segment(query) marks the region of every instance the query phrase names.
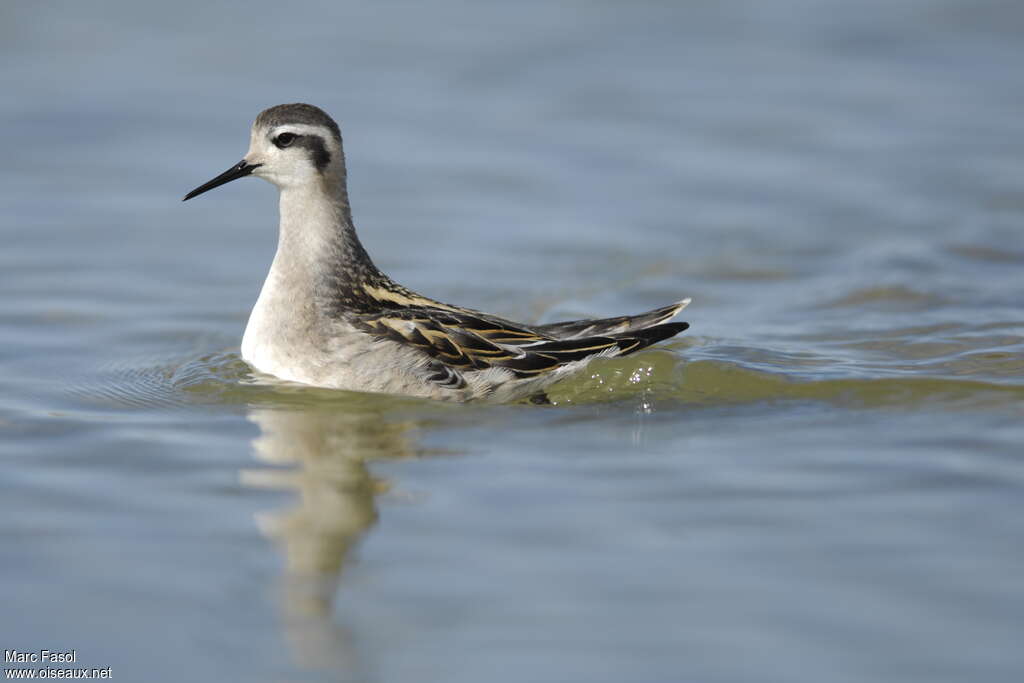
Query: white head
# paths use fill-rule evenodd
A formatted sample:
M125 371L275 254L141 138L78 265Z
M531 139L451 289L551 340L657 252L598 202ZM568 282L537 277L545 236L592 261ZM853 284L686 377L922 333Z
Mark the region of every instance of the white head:
M323 185L324 189L344 192L345 169L341 135L337 123L321 109L309 104L295 103L274 106L260 113L252 127L249 149L242 161L217 177L189 192L183 199L187 200L230 181L250 175L264 178L282 190L316 183Z

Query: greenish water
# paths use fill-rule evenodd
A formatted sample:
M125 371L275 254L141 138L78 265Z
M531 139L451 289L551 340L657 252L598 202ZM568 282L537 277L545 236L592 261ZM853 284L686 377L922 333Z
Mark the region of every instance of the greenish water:
M77 649L78 666L111 667L114 680L138 681L1019 681L1024 672L1019 642L1024 623L1024 161L1024 10L1000 2L785 2L464 5L272 4L9 4L0 9L0 120L7 135L0 172L0 572L5 589L0 644L5 650ZM182 206L181 194L241 158L250 121L264 106L306 99L334 113L343 125L357 226L376 262L401 282L435 297L536 322L641 311L691 295L688 333L645 354L598 362L551 392L555 407L451 405L275 384L251 376L237 345L275 247L276 194L268 184L243 181Z

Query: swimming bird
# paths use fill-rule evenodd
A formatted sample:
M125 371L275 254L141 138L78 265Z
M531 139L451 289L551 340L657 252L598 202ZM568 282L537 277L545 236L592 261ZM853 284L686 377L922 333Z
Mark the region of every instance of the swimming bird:
M517 323L489 314L432 300L394 282L375 266L355 233L347 190L346 169L339 126L326 112L310 104L296 103L274 106L260 113L252 125L248 152L239 163L185 195L183 202L231 181L252 175L278 186L280 222L277 252L246 327L241 346L242 358L257 370L286 380L322 387L462 401L481 399L498 402L527 400L545 404L547 387L583 367L593 358L623 356L687 330L688 322L666 323L689 303L688 299L638 315L534 325Z

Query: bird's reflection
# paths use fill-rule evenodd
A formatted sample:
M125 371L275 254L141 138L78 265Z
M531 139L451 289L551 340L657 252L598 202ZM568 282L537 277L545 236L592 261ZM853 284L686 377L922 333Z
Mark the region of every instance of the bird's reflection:
M249 418L262 432L253 442L254 454L265 466L242 471L242 483L249 486L293 491L297 497L291 508L260 514L256 520L262 532L280 548L286 560L283 594L283 616L286 635L296 658L307 666L333 666L344 658L348 667L354 654L347 649L348 638L332 620L333 600L339 580L353 546L377 520L375 498L386 486L369 472L367 462L380 459L408 457L418 454L414 442L415 422L389 419L381 407L324 405L289 408L251 408Z

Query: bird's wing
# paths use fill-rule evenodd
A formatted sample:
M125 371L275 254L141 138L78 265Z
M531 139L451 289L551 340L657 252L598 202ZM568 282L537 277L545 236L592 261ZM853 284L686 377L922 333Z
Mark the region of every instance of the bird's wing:
M601 354L618 355L629 353L676 334L689 326L685 323L661 325L625 335L599 336L558 340L530 328L498 318L469 311L420 306L389 309L355 316L352 320L355 325L372 336L417 348L431 358L438 382L447 386L459 386L462 372L502 368L521 378L536 376L556 369L565 364Z

